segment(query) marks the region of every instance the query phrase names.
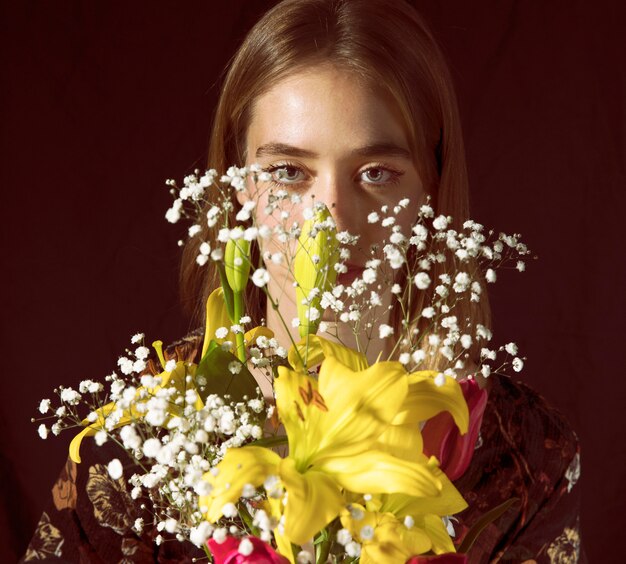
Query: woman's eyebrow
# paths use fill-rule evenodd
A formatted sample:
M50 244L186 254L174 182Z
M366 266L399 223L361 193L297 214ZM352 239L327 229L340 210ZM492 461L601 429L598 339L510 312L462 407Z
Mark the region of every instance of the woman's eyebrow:
M320 157L318 153L291 145L283 143L273 142L269 142L258 147L256 151L256 157L277 156L289 156L299 158L315 158ZM373 157L375 156L398 157L409 159L413 157L408 149L394 143L384 142L365 145L353 150L352 153L359 156Z
M361 156L373 157L377 156L396 157L411 159L413 154L406 148L394 143L384 142L382 143L374 143L354 150L353 153L357 154Z
M315 158L319 156L317 153L290 145L283 143L270 142L259 146L256 151L256 157L271 156L288 156L300 158Z

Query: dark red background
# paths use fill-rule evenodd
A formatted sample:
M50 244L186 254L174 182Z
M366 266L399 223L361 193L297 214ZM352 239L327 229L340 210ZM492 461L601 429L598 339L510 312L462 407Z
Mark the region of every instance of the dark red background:
M205 165L207 136L222 69L246 30L270 2L237 0L219 3L44 1L24 0L0 6L2 142L2 306L0 446L1 467L0 561L12 561L24 549L66 455L70 434L41 442L30 420L40 399L51 395L56 384L75 385L83 378L100 378L111 371L133 332L144 330L149 339L173 340L189 328L177 305L178 230L162 219L171 199L163 182ZM431 23L450 60L457 85L466 137L475 218L497 229L520 232L540 258L522 275L502 275L492 294L498 338L517 341L529 359L523 377L564 411L581 438L583 451L583 536L591 562L609 561L622 542L620 536L626 491L624 468L626 445L622 430L625 407L624 250L622 246L626 150L624 24L621 2L542 2L418 0L417 5Z

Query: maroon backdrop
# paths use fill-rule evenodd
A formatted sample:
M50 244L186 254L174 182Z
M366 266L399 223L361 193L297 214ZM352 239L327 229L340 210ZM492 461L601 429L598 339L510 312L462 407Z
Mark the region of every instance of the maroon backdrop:
M0 5L2 142L1 165L3 266L0 431L0 561L13 561L24 549L66 455L70 434L41 442L30 420L40 398L52 396L52 388L106 375L134 332L144 330L150 339L173 340L189 328L177 305L178 231L162 219L170 200L163 181L204 166L207 136L222 69L248 27L271 1L231 0L215 6L208 2L23 2ZM626 489L624 477L626 450L620 415L624 410L624 253L621 243L626 158L624 89L626 50L618 34L626 23L618 0L611 2L539 2L418 0L417 5L431 23L450 60L457 86L466 136L475 218L497 229L520 232L540 258L522 275L502 275L492 294L498 338L518 341L529 360L523 378L563 410L581 438L583 451L583 536L592 563L611 559L618 542Z

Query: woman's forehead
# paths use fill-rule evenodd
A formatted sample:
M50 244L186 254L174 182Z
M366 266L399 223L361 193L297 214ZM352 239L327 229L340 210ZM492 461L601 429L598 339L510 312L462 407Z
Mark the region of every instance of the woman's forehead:
M408 143L404 124L400 113L392 99L384 90L359 77L355 73L327 65L323 65L297 72L279 81L256 100L253 109L247 137L247 149L255 154L259 147L269 144L283 144L315 151L341 149L349 150L376 145L391 145L408 150Z

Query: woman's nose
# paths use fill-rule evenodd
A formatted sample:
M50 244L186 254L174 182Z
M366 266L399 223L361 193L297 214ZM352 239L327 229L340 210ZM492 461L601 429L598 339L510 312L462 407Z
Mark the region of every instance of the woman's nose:
M337 226L338 231L348 231L355 233L352 228L354 227L359 204L357 194L355 194L349 179L343 179L337 174L329 174L318 179L315 195L316 201L321 201L329 208Z

